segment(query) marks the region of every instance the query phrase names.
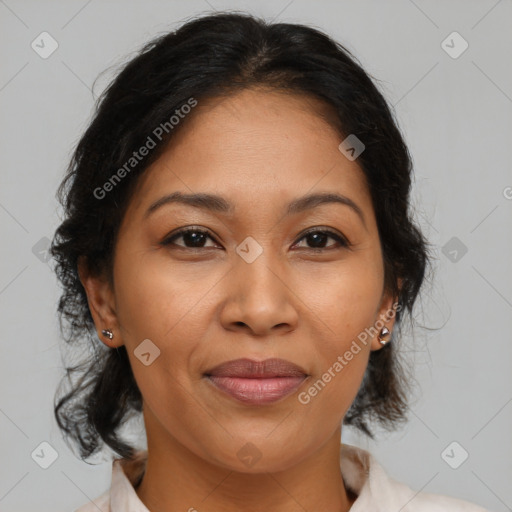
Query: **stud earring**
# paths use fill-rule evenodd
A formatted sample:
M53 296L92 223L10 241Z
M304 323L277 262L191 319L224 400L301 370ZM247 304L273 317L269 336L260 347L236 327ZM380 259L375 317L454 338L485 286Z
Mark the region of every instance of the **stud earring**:
M390 341L388 340L381 339L384 337L390 334L390 331L385 327L383 327L378 337L378 341L383 345L385 345Z
M103 329L102 332L103 335L109 338L109 340L112 340L114 335L113 336L113 332L109 329Z

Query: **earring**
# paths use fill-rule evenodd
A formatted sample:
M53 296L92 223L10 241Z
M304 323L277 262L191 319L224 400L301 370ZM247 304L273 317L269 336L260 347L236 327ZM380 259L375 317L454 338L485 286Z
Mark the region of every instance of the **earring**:
M111 340L113 339L113 332L109 329L103 329L102 332L103 335L107 337Z
M388 340L381 339L384 337L390 334L390 331L385 327L383 327L378 337L378 341L383 345L385 345L390 341Z

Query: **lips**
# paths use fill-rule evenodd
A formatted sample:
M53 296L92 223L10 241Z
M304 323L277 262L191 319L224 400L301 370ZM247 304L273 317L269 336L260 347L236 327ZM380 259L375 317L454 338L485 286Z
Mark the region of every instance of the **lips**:
M287 360L277 358L267 359L263 361L257 361L244 358L228 361L221 364L206 372L205 375L209 376L241 378L263 378L286 377L302 377L307 375L307 372L299 366Z
M261 361L256 361L248 359L239 359L226 362L206 372L204 377L218 390L240 402L252 405L262 405L272 403L282 399L297 390L308 376L304 369L294 363L281 359L274 358Z

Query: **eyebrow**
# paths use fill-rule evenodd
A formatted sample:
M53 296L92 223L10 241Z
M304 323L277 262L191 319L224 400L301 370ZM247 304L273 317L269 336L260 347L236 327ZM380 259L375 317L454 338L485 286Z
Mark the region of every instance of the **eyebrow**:
M225 214L234 214L234 205L221 196L205 193L186 194L177 191L162 197L151 204L145 213L144 217L147 217L160 208L165 205L175 203L182 204L208 211ZM349 198L343 195L335 193L315 193L295 199L288 204L285 214L290 215L297 214L324 204L341 204L350 207L360 218L366 228L366 223L364 215L360 207L353 201Z

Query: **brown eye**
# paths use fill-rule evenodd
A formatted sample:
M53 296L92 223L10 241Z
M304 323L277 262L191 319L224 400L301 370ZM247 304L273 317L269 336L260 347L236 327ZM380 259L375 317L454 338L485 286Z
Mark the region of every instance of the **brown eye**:
M165 246L172 245L184 248L197 249L203 248L205 243L208 238L213 239L209 234L209 232L201 229L195 228L188 228L182 230L163 240L161 244ZM184 245L175 243L175 240L180 239L178 238L183 238Z
M197 249L208 248L205 245L208 239L215 241L211 236L208 231L198 228L191 227L181 230L164 239L160 245L167 246L173 245L185 249ZM315 229L305 233L299 240L307 240L309 247L305 248L315 251L329 250L343 247L349 247L350 244L346 238L333 231L324 229ZM334 239L338 245L334 244L326 246L326 242L330 239ZM184 244L178 244L174 242L181 238Z
M324 230L317 229L309 231L302 236L300 240L306 239L310 245L309 249L316 250L328 250L338 248L334 247L330 246L325 247L325 244L329 238L334 239L340 245L337 247L349 247L350 245L348 241L342 236L337 233L330 230Z

